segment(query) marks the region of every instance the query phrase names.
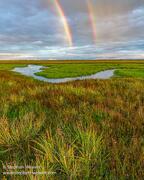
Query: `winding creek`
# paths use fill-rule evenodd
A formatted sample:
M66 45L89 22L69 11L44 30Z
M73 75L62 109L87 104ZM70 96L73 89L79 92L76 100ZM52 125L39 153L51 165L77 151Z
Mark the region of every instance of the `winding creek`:
M40 76L35 75L35 73L37 73L43 71L44 68L48 68L47 67L36 65L29 65L26 67L17 67L12 70L13 71L21 74L27 76L32 77L38 80L51 83L62 83L72 81L78 80L93 79L111 79L109 78L113 77L115 71L114 69L110 70L107 70L103 71L90 75L77 77L69 78L61 78L55 79L47 78Z

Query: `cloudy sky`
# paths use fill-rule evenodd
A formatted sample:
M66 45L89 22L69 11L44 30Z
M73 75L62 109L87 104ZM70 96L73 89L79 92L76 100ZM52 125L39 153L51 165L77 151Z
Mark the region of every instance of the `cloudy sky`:
M2 0L0 3L0 59L107 59L111 58L116 59L127 59L125 58L133 59L137 58L140 59L144 58L144 0L89 0L89 3L93 3L93 28L95 28L96 34L96 39L94 39L92 26L90 21L90 17L88 9L88 0L59 0L60 3L64 11L68 23L71 30L71 37L73 42L73 46L69 46L67 38L63 24L63 20L57 10L54 0Z

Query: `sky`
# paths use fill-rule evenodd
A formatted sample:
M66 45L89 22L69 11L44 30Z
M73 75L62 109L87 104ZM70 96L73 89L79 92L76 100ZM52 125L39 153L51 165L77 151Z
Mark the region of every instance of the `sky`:
M73 59L80 59L84 60L89 59L144 59L144 0L5 0L0 2L0 59L46 59L50 60Z

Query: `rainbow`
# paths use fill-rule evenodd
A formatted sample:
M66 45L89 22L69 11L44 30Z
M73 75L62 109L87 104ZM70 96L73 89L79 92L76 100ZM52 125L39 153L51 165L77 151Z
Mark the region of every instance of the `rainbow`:
M97 35L96 29L96 25L95 21L96 23L95 16L95 15L92 2L91 0L87 0L87 4L89 16L90 23L92 28L93 36L94 43L96 43L96 36L97 38L96 33Z
M71 29L68 22L66 17L65 14L65 13L59 1L60 0L53 0L54 3L58 14L62 22L64 29L67 41L69 45L70 46L74 45L73 44L72 36Z

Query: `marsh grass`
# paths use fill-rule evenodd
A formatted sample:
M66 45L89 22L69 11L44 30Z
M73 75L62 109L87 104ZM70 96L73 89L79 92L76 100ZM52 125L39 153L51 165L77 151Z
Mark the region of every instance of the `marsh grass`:
M40 166L39 171L54 172L56 174L42 175L28 175L23 178L28 179L101 179L142 179L144 175L143 171L144 167L144 142L143 138L144 132L144 79L125 79L99 80L92 80L78 81L64 84L54 85L49 84L33 80L23 76L19 76L7 71L0 71L0 160L3 165L10 163L14 165L23 165ZM6 176L6 178L21 179L24 177L18 176ZM30 169L28 171L34 172L36 170Z
M48 78L59 78L72 77L76 77L94 74L101 71L112 69L116 69L115 73L115 77L132 77L143 78L144 76L143 71L144 73L144 61L141 61L141 63L134 63L122 62L117 63L112 62L112 63L108 61L109 62L102 63L104 62L86 63L79 63L73 64L75 63L69 64L45 64L43 65L49 68L42 69L44 70L35 74L41 76Z

